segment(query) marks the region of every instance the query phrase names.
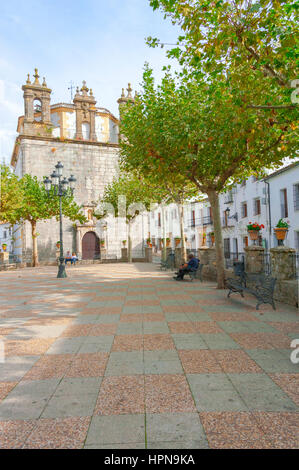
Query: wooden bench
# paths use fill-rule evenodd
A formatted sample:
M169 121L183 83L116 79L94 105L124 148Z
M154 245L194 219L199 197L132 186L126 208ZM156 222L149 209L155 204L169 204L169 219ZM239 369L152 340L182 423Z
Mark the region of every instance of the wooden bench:
M276 280L275 278L261 274L250 274L243 272L236 278L228 278L226 282L227 287L229 290L227 297L230 297L230 293L240 293L243 298L244 296L244 292L254 295L257 299L256 310L258 310L260 305L264 303L268 303L272 305L273 309L276 310L273 296Z

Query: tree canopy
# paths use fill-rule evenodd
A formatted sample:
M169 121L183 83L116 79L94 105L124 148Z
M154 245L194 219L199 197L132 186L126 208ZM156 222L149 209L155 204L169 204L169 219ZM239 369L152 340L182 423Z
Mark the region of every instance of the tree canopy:
M284 110L272 110L270 117L265 114L265 110L249 108L248 102L259 96L260 89L251 88L250 78L243 82L245 72L241 67L229 76L207 81L186 73L178 78L168 71L157 87L154 82L152 70L146 65L143 78L142 91L133 105L127 107L121 122L121 133L124 137L120 143L122 163L126 169L138 171L146 178L158 178L165 182L177 180L194 184L198 191L208 194L213 213L216 247L218 255L219 286L223 285L224 273L218 194L252 174L258 174L266 168L276 168L281 165L284 157L294 156L297 143L295 136L296 122L295 109L289 110L287 119Z
M154 10L159 8L175 23L181 25L182 33L178 38L177 46L168 51L168 56L178 58L181 64L190 66L197 72L201 71L215 76L231 67L237 67L241 64L246 64L248 69L251 73L260 72L273 79L273 83L280 87L290 88L293 80L297 78L298 73L298 2L294 0L220 0L216 1L198 0L150 0L150 4ZM154 46L158 45L160 41L156 39L148 38L148 43ZM289 90L285 95L289 97Z

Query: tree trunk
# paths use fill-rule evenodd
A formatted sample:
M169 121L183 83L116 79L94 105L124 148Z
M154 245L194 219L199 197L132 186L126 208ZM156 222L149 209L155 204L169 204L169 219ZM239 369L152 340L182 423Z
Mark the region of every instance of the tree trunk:
M179 203L179 213L180 225L181 245L181 253L182 263L183 261L186 262L187 260L187 256L186 245L184 227L184 208L183 204Z
M128 262L131 263L132 263L132 248L131 231L131 222L129 219L128 224Z
M162 215L163 233L163 250L162 257L163 261L166 261L167 257L166 237L166 232L165 215L165 207L163 203L162 206Z
M215 240L216 258L217 270L217 287L220 289L224 289L225 285L224 256L223 247L221 218L220 215L219 197L218 193L214 190L212 190L207 192L212 211L213 221Z
M37 225L36 221L31 221L32 239L32 266L34 267L38 266L38 257L37 240L37 236L36 225Z

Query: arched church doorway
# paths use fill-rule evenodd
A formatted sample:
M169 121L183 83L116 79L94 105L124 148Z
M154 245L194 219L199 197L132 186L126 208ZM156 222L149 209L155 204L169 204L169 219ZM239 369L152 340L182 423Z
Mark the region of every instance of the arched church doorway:
M86 233L83 237L82 242L82 259L86 260L89 259L99 259L100 257L100 246L99 239L96 234L92 231Z

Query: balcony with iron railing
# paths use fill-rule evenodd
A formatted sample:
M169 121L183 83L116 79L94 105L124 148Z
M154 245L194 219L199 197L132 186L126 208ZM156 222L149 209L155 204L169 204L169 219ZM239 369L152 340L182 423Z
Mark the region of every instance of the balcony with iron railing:
M189 219L188 222L188 227L197 227L204 226L213 225L213 221L211 216L207 216L205 217Z

